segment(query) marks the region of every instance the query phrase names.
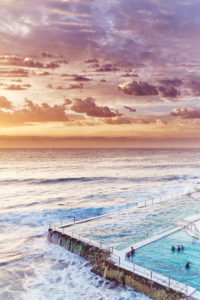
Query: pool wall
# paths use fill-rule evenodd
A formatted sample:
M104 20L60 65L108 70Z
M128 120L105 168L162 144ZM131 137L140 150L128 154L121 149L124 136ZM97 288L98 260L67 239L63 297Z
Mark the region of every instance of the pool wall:
M87 242L79 237L71 236L68 234L62 233L61 231L49 228L47 237L48 241L52 243L57 244L78 255L84 258L94 265L92 272L105 278L115 282L119 284L125 285L132 288L137 291L142 293L156 300L173 299L171 300L185 299L189 299L184 293L174 290L170 287L165 286L157 282L142 276L117 265L112 260L112 254L109 250L102 247L96 246L94 241Z
M111 281L113 281L119 284L125 285L132 288L137 291L142 293L156 300L170 299L172 300L185 299L189 299L186 295L180 292L174 291L171 287L166 287L152 280L146 278L142 276L115 265L108 261L103 261L96 265L91 271Z
M66 234L62 234L61 232L57 231L55 231L50 228L48 231L48 233L47 237L48 241L59 245L63 247L69 251L78 255L84 258L92 263L94 263L98 260L109 257L110 253L109 251L100 248L85 242L81 240Z

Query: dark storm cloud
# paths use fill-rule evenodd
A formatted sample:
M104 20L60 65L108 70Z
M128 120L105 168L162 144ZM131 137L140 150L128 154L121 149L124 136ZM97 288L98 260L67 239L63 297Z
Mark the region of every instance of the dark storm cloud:
M84 113L89 116L101 118L108 118L117 116L121 115L117 112L113 112L108 106L98 106L93 98L87 98L83 100L81 99L76 99L74 103L71 108L71 110L76 112L79 113Z

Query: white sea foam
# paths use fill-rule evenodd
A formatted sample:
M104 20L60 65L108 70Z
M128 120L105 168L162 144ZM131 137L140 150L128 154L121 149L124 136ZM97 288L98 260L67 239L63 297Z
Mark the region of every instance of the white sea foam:
M21 294L20 299L23 300L47 299L52 300L69 300L85 299L89 300L98 299L121 300L136 299L149 299L149 298L133 291L133 290L117 286L110 282L90 272L90 267L85 266L86 261L58 246L48 244L47 251L43 258L32 262L31 268L35 270L35 276L27 276L24 283L25 291Z
M78 219L87 218L134 206L138 202L154 198L164 200L173 196L175 202L170 202L175 214L170 216L167 203L157 207L154 212L152 208L148 208L139 215L125 215L121 218L112 218L100 224L97 222L94 230L105 242L124 247L133 242L133 238L143 238L147 231L156 233L162 221L163 228L169 226L169 221L173 222L176 217L183 218L187 212L191 201L193 211L198 205L198 197L192 196L181 202L179 211L176 207L176 197L193 191L197 182L199 181L200 151L196 150L185 151L135 150L130 149L118 150L87 150L74 150L0 150L0 186L1 192L0 207L1 211L0 220L0 250L1 254L0 267L0 299L28 300L73 299L145 299L143 295L121 287L115 287L110 283L91 273L89 267L84 266L85 261L78 257L57 246L46 243L46 234L49 223L53 223L61 219L72 221L74 216Z

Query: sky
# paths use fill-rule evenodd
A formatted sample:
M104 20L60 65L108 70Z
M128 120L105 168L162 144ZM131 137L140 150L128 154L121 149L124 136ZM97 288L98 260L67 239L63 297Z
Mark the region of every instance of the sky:
M200 0L49 0L1 0L0 8L0 147L12 148L31 147L73 148L102 147L130 147L143 148L200 147L200 48Z

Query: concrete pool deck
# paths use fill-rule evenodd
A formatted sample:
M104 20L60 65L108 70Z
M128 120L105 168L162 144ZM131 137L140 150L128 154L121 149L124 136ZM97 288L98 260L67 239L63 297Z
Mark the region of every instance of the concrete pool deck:
M136 245L130 245L133 246L135 250L136 249L137 249L147 245L160 239L173 233L183 229L185 227L183 226L180 226L176 227L170 230L168 230L162 233L151 238L147 239L135 244ZM123 255L125 256L127 252L131 251L130 250L130 246L126 248L120 251L121 250L115 250L118 254Z
M97 273L111 280L115 280L114 277L119 277L119 274L126 274L130 280L131 275L133 280L131 284L129 283L124 283L141 292L143 292L155 299L161 299L156 296L152 296L150 291L145 292L148 285L151 291L153 285L157 284L158 291L162 286L164 291L166 294L166 289L179 293L181 293L190 299L200 299L200 292L186 283L183 283L170 278L164 275L141 266L130 261L126 261L126 253L130 250L131 246L134 246L135 250L141 248L184 229L188 229L188 225L195 222L200 222L200 214L193 215L184 219L177 223L177 226L169 230L167 230L153 237L149 238L124 249L121 250L113 249L113 247L108 246L104 246L100 243L91 239L81 237L80 235L73 232L69 232L70 227L77 224L80 224L104 217L113 215L118 213L116 212L105 215L83 220L68 224L64 225L60 224L59 226L52 226L51 230L60 234L61 235L60 239L62 240L67 235L70 239L74 240L78 243L83 243L89 247L95 247L95 249L99 249L110 253L109 257L109 262L105 259L101 258L101 262L99 267L94 267ZM140 286L138 289L138 282L141 283L143 279L147 280L144 285L144 292ZM73 249L67 248L69 246L63 246L73 252L82 256ZM135 281L134 276L139 276L139 279L136 285ZM60 244L62 247L59 238L56 243ZM112 275L116 272L118 272L118 275ZM103 267L104 272L102 269L102 264L104 264ZM106 272L110 269L110 273ZM124 275L120 275L122 279ZM126 272L129 272L128 276ZM126 210L128 213L129 209ZM84 257L87 259L89 257Z
M198 226L200 230L200 214L196 214L198 215L193 215L184 219L176 224L178 225L178 226L172 229L168 230L165 231L160 234L137 243L128 247L122 250L115 250L117 254L121 256L123 255L125 256L128 251L129 253L131 246L135 247L134 248L134 249L138 249L149 244L158 240L164 237L172 234L178 231L182 230L192 223L194 223L198 225Z
M170 298L171 299L187 299L196 292L196 289L186 284L182 283L140 266L126 261L124 255L118 251L113 249L113 252L110 251L111 249L91 240L83 239L83 241L79 235L70 236L68 232L63 232L62 228L49 228L48 239L51 243L57 244L78 255L90 261L94 265L91 271L110 280L120 284L126 285L154 299L159 300ZM194 299L200 299L199 297Z

